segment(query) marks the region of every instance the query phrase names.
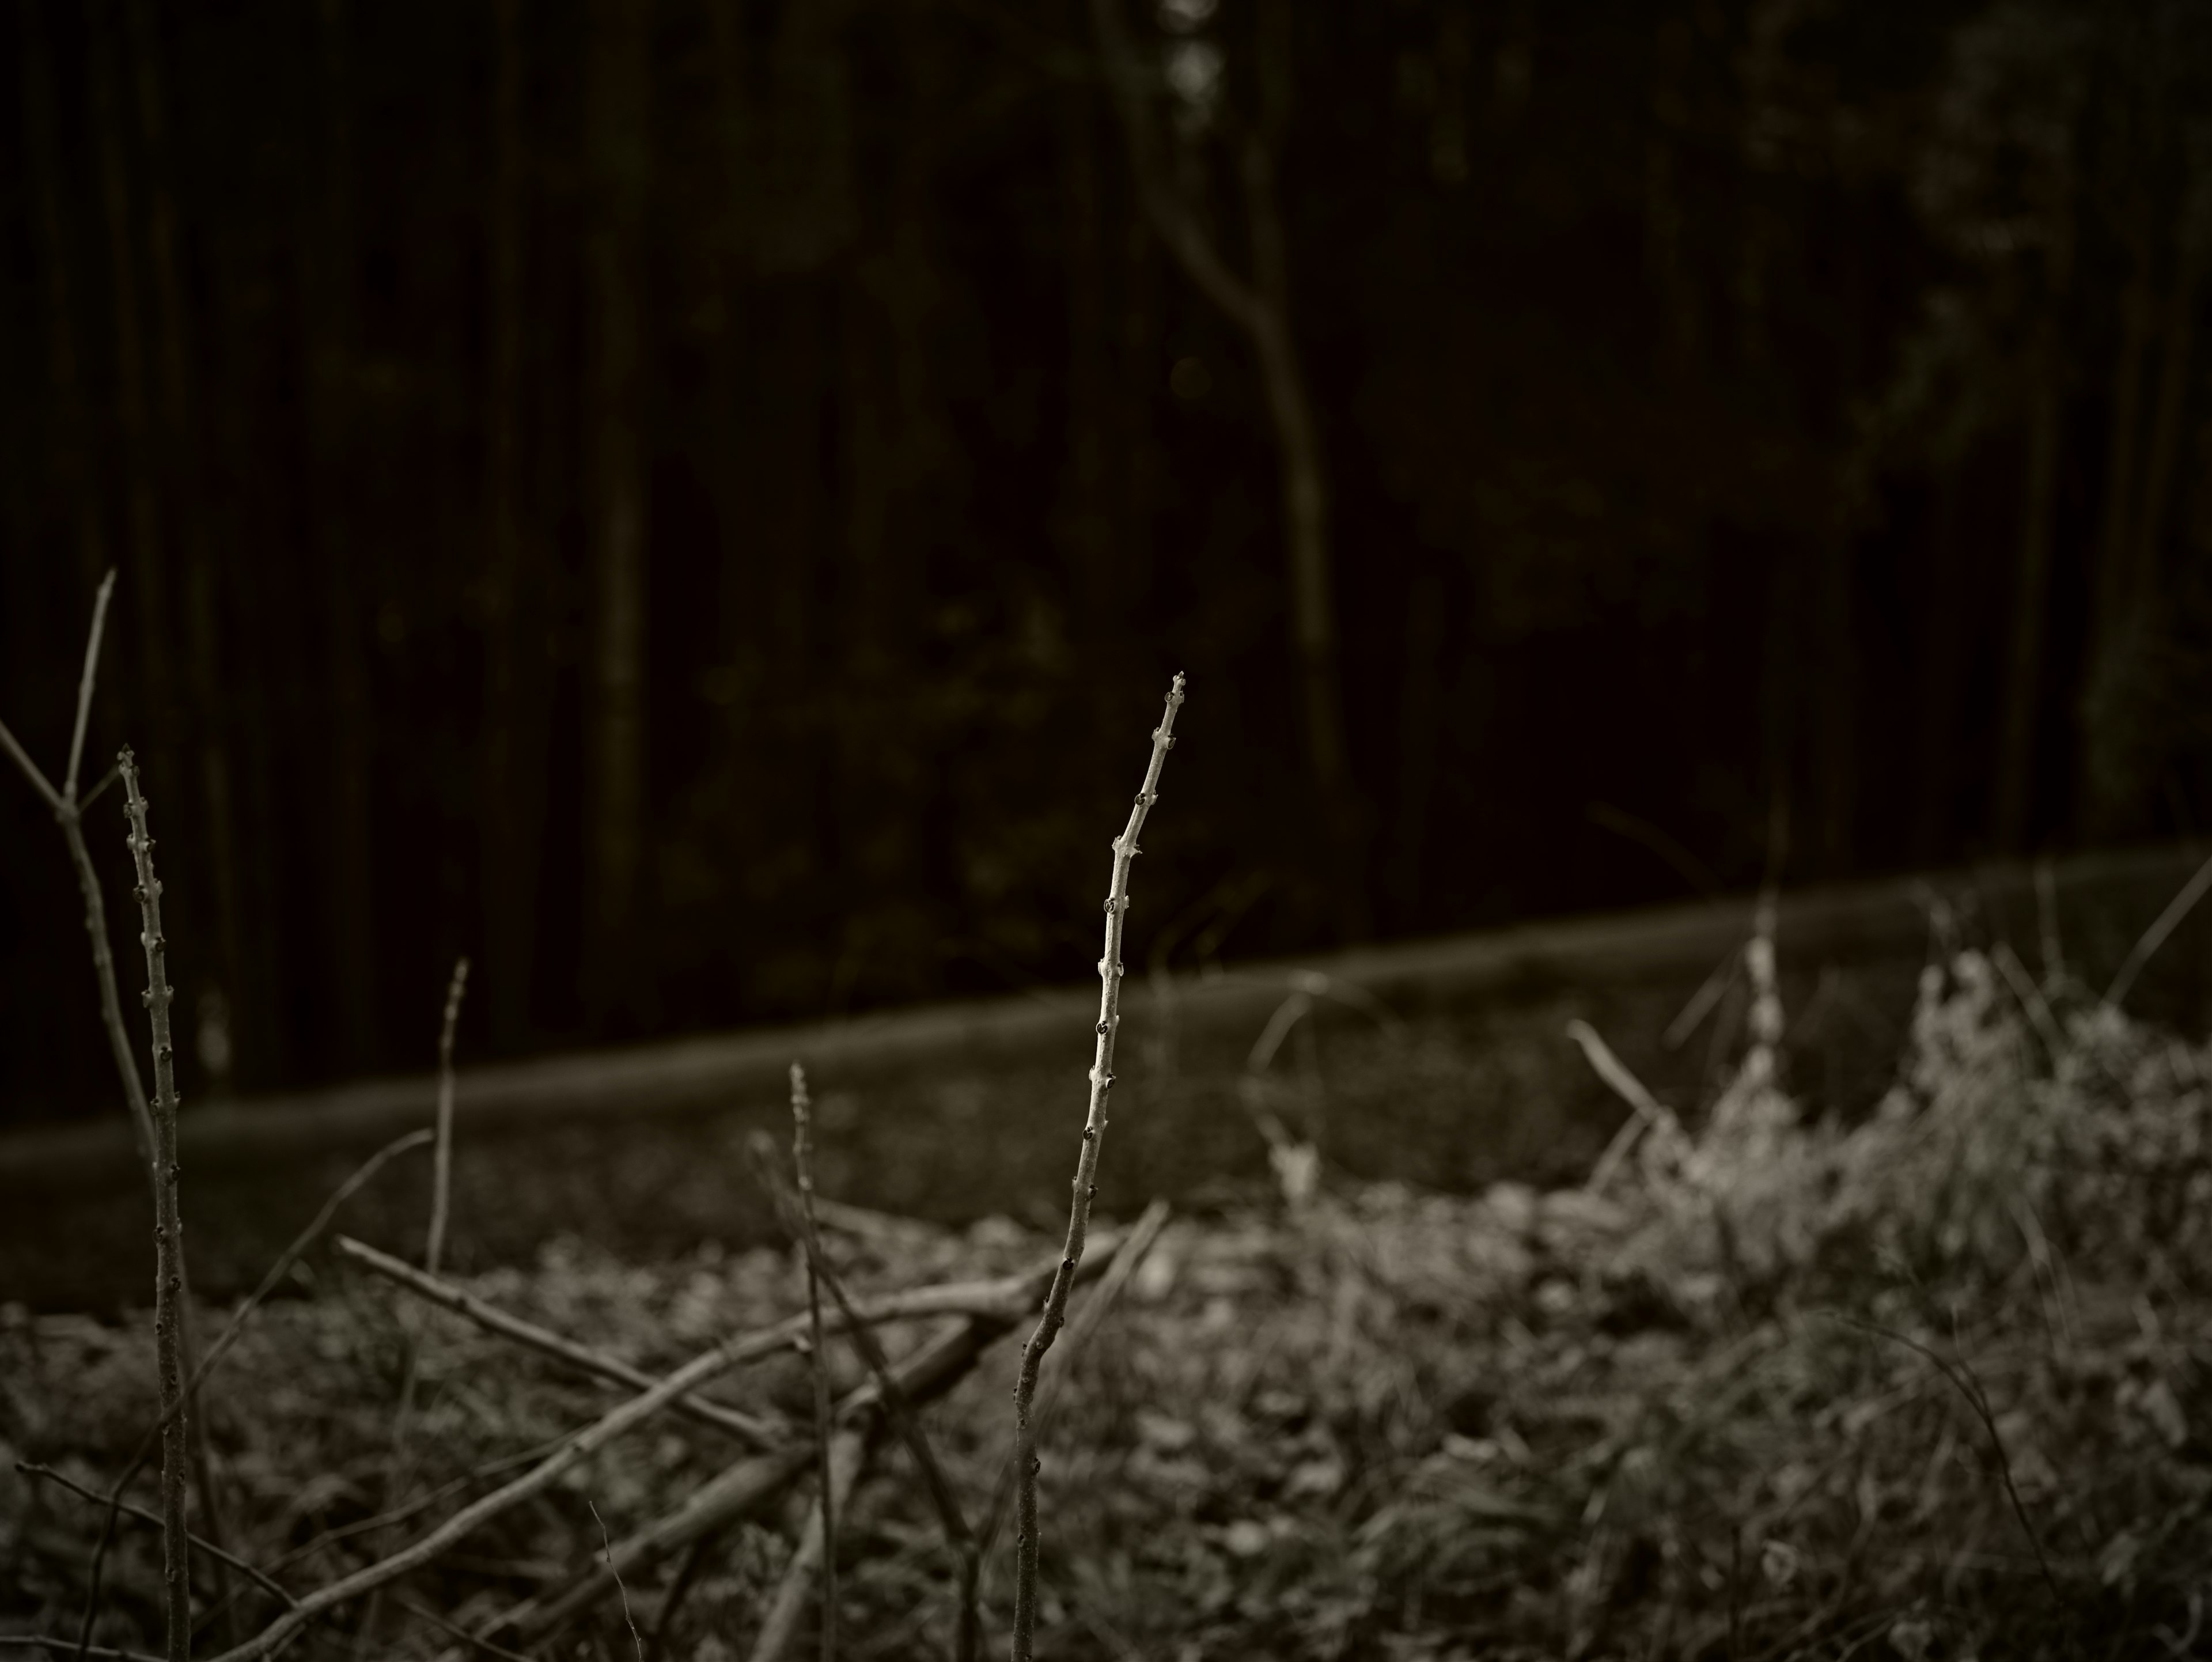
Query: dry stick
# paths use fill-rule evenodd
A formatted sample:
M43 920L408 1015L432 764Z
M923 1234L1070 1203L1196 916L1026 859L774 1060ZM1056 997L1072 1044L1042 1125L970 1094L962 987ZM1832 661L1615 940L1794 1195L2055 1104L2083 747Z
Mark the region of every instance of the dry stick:
M431 1276L440 1273L448 1220L455 1081L453 1062L458 1024L470 969L470 960L465 955L457 959L447 991L439 1049L440 1069L437 1099L432 1206L425 1251L424 1268Z
M820 1569L825 1588L830 1585L830 1519L845 1506L866 1461L873 1424L838 1432L830 1440L824 1467L828 1488L835 1493L810 1520L777 1587L750 1654L749 1662L781 1662L796 1632L805 1606L808 1586Z
M772 1148L754 1149L762 1173L786 1225L805 1247L817 1276L828 1288L845 1320L847 1335L857 1348L876 1381L894 1428L908 1449L927 1488L958 1569L960 1592L956 1642L957 1662L974 1662L978 1628L975 1593L980 1558L978 1545L942 1468L872 1330L856 1314L841 1279L823 1257L804 1205L811 1183L811 1163L804 1141L794 1141L794 1159L802 1187L796 1199L789 1193L773 1166ZM803 1096L794 1095L794 1118L803 1123Z
M288 1590L252 1563L195 1533L188 1537L189 1544L204 1555L231 1566L288 1606L295 1602ZM84 1486L54 1468L40 1463L16 1461L15 1470L27 1476L48 1481L90 1502L104 1507L110 1505L110 1498ZM158 1515L133 1503L119 1502L119 1510L128 1516L158 1526L162 1521Z
M1633 1111L1633 1117L1615 1134L1583 1185L1588 1193L1601 1193L1629 1154L1639 1135L1648 1129L1677 1147L1683 1137L1676 1117L1656 1099L1628 1068L1618 1060L1601 1036L1585 1022L1575 1019L1567 1022L1565 1031L1580 1047L1592 1068Z
M458 958L446 997L439 1048L439 1074L434 1131L431 1202L423 1266L434 1276L441 1267L448 1218L454 1085L453 1064L457 1027L469 969L468 958ZM385 1479L386 1510L395 1495L410 1485L405 1456L420 1380L421 1337L410 1323L408 1328L400 1391L394 1415L390 1463ZM356 1648L366 1653L380 1629L380 1610L374 1596L360 1623Z
M97 589L81 673L70 752L62 789L56 791L3 724L0 724L0 747L7 750L57 818L75 868L85 907L85 921L101 1003L103 1022L131 1119L135 1147L151 1187L158 1190L151 1115L119 998L108 936L103 890L82 831L82 813L118 773L112 767L88 796L79 799L78 781L107 613L116 575L111 568ZM199 1417L194 1414L186 1423L188 1448L208 1534L220 1543L222 1519ZM191 1372L196 1346L193 1338L189 1280L179 1261L179 1337L185 1366ZM88 1607L81 1639L88 1641L92 1617ZM226 1576L219 1566L214 1578L227 1594ZM186 1402L194 1402L194 1385L187 1384Z
M613 1563L612 1545L603 1520L597 1512L595 1504L587 1498L587 1506L602 1537L603 1549L611 1571L614 1575L617 1590L621 1597L623 1614L632 1637L637 1662L644 1662L643 1645L630 1610L626 1586L623 1584L618 1568Z
M1064 1254L1037 1327L1024 1351L1015 1392L1018 1510L1016 1610L1012 1648L1014 1662L1031 1662L1034 1641L1038 1546L1036 1479L1040 1467L1032 1410L1042 1361L1065 1321L1069 1290L1083 1255L1108 1101L1119 1019L1119 996L1123 971L1121 950L1127 911L1129 869L1139 849L1138 839L1149 808L1157 800L1158 783L1166 753L1174 743L1173 723L1185 696L1185 676L1178 671L1172 680L1161 726L1154 729L1146 770L1125 830L1113 844L1115 856L1106 908L1104 952L1098 964L1102 989L1088 1107L1077 1172L1073 1181L1071 1208Z
M340 1206L395 1157L431 1141L428 1129L405 1134L371 1156L335 1190L309 1224L294 1239L201 1359L187 1383L184 1401L189 1403L220 1361L242 1333L247 1321L321 1233ZM106 1555L112 1541L122 1496L169 1422L166 1412L142 1437L125 1470L107 1495L108 1511L87 1574L88 1595L81 1625L80 1645L88 1642L95 1612Z
M805 1259L811 1348L810 1361L819 1459L820 1653L823 1662L835 1662L837 1641L836 1513L838 1500L833 1467L832 1404L819 1290L823 1269L815 1224L811 1153L810 1104L802 1066L795 1061L790 1065L790 1105L793 1124L793 1160L800 1192L795 1233ZM775 1190L777 1203L791 1224L791 1212L779 1187ZM763 1171L773 1177L773 1163L763 1160ZM755 1662L761 1662L761 1651L757 1647ZM855 1338L866 1330L856 1327Z
M1049 1422L1077 1357L1115 1305L1130 1278L1149 1252L1170 1214L1168 1202L1155 1198L1129 1231L1109 1261L1101 1286L1077 1314L1070 1328L1064 1365L1042 1391L1035 1412L1040 1435ZM978 1546L978 1559L988 1564L1001 1530L1013 1488L1014 1466L1011 1457L1002 1466L993 1492Z
M739 1463L719 1475L672 1512L615 1546L614 1562L626 1574L635 1573L771 1500L802 1474L814 1459L810 1445ZM909 1403L933 1400L963 1379L987 1347L1033 1309L1059 1266L1054 1263L1004 1280L997 1303L972 1305L961 1324L899 1364L898 1383ZM601 1570L583 1579L548 1604L533 1598L509 1612L483 1631L511 1630L525 1636L544 1634L571 1618L612 1589L612 1576ZM880 1389L872 1379L848 1395L839 1411L841 1420L871 1411L880 1399ZM769 1330L781 1349L803 1331L803 1317ZM1093 1280L1102 1265L1096 1262L1079 1268L1078 1281Z
M2118 1008L2145 965L2212 886L2212 858L2208 858L2136 943L2108 988L2103 1002L2109 1008Z
M74 1643L65 1640L35 1635L0 1635L0 1648L40 1648L58 1656L66 1650L76 1657L93 1659L93 1662L161 1662L147 1653L105 1647Z
M188 1453L185 1433L184 1364L178 1307L183 1290L181 1226L178 1197L177 1112L170 1014L174 992L167 983L160 904L161 888L152 863L153 840L147 828L148 803L141 791L133 753L125 746L118 758L125 793L130 847L136 866L148 980L145 1001L150 1018L155 1080L154 1114L157 1267L155 1310L157 1365L163 1414L161 1488L167 1648L169 1662L188 1662L191 1641L189 1548L186 1540L185 1488Z

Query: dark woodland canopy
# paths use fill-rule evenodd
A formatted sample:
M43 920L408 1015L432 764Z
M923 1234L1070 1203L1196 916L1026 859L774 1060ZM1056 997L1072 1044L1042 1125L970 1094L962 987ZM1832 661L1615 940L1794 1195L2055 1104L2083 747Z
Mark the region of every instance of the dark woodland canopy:
M1751 886L1783 825L1790 881L2200 828L2212 805L2212 353L2193 350L2212 222L2212 44L2204 9L2162 0L320 0L319 5L17 0L0 106L0 716L50 766L65 752L91 594L110 565L121 574L89 755L145 757L193 1097L428 1063L452 957L474 955L470 1054L828 1014L1083 978L1097 954L1099 881L1170 673L1191 676L1182 744L1131 917L1131 971ZM105 1112L112 1092L68 859L38 800L9 772L0 796L0 1116ZM119 804L103 796L87 824L118 895L127 886Z

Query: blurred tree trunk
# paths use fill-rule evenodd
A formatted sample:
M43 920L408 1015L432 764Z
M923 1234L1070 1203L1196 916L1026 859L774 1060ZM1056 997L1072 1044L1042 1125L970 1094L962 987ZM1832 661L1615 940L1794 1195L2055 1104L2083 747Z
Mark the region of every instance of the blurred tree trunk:
M1258 24L1261 118L1243 137L1238 158L1255 270L1249 281L1232 272L1170 176L1160 147L1148 83L1127 35L1117 0L1091 0L1093 24L1115 94L1141 200L1153 228L1196 288L1245 336L1253 348L1280 460L1289 607L1309 764L1333 864L1331 889L1340 935L1364 940L1370 930L1362 808L1348 763L1340 676L1326 470L1304 373L1290 325L1287 255L1275 180L1275 151L1288 116L1291 75L1286 16L1279 3L1261 7Z
M2099 565L2095 588L2097 658L2104 657L2127 602L2128 571L2133 544L2131 514L2135 504L2143 369L2154 328L2154 300L2148 202L2130 222L2127 242L2133 266L2121 303L2121 337L2114 363L2104 508L2098 551Z
M1120 613L1131 598L1121 591L1107 475L1110 412L1099 172L1094 111L1085 97L1063 96L1059 109L1064 282L1068 333L1067 391L1069 472L1065 500L1067 545L1074 557L1076 585L1083 612L1082 637L1093 642L1118 642Z
M2163 349L2157 398L2152 419L2142 499L2135 521L2132 553L2124 578L2128 592L2124 605L2132 609L2151 602L2159 587L2158 572L2190 384L2197 295L2202 279L2208 230L2212 214L2212 169L2199 164L2178 233L2175 274L2161 330Z
M93 473L86 403L79 362L74 298L61 206L60 167L52 68L36 0L18 0L21 58L20 64L32 204L47 306L45 332L56 417L52 432L53 467L74 521L81 577L88 589L99 582L110 564L97 488Z
M491 0L494 58L487 231L486 294L489 355L486 387L484 489L489 615L480 866L487 961L485 981L495 1043L518 1047L529 1037L537 937L535 912L548 731L544 577L526 541L520 499L520 447L523 319L524 150L520 0Z
M154 283L163 417L161 451L169 514L182 551L198 768L199 800L214 913L212 989L219 1009L258 1019L258 1000L240 996L246 986L233 776L220 631L218 579L211 560L200 441L202 406L194 379L175 210L166 172L173 149L166 127L155 21L148 0L130 0L129 19L141 136L148 159L147 242ZM228 1088L229 1065L219 1052L204 1057L210 1088ZM220 1018L240 1032L230 1014Z
M88 9L90 99L100 155L102 192L109 245L118 456L124 478L132 590L131 609L139 651L141 707L150 740L149 769L158 790L170 794L177 777L177 709L169 648L170 618L155 488L149 453L146 378L128 168L127 137L118 83L112 13L106 4Z
M1650 124L1646 143L1644 211L1646 266L1660 299L1662 326L1656 334L1658 368L1665 376L1681 381L1692 375L1700 358L1701 331L1695 272L1687 253L1680 153L1682 134L1688 129L1687 83L1693 38L1690 21L1679 15L1663 18L1656 33L1649 91Z
M1962 488L1958 462L1945 466L1937 479L1934 527L1926 558L1928 596L1921 641L1916 708L1917 713L1917 800L1912 856L1918 864L1936 861L1952 843L1960 760L1956 750L1959 707L1966 671L1960 661L1960 644L1972 637L1972 627L1966 615L1970 588L1963 566L1958 534Z
M646 0L592 0L587 33L587 139L592 191L587 266L591 339L589 373L590 520L592 615L588 696L589 886L586 999L596 1024L610 1020L618 1001L637 996L632 959L643 849L646 777L647 457L644 436L643 231L649 152L651 8Z
M2059 466L2064 369L2062 310L2071 285L2076 208L2070 169L2063 170L2046 260L2045 291L2030 351L2027 448L2020 545L2003 692L1993 831L1998 849L2011 852L2024 849L2032 828L2036 742L2045 678L2045 649Z
M324 855L328 989L336 1006L332 1060L340 1070L360 1069L372 1061L376 1030L369 807L372 761L368 675L356 569L355 441L358 334L349 24L347 0L321 0L319 14L321 178L312 186L300 243L307 288L307 383L314 508L330 695L329 774Z

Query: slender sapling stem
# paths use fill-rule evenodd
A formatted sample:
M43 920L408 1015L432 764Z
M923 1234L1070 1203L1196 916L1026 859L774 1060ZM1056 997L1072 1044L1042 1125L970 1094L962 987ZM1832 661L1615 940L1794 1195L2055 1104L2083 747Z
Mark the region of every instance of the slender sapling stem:
M1071 1208L1064 1251L1036 1330L1024 1348L1015 1390L1017 1499L1016 1607L1012 1653L1015 1662L1032 1662L1036 1620L1038 1542L1036 1479L1040 1470L1033 1409L1043 1359L1064 1323L1070 1289L1083 1256L1110 1088L1123 967L1121 953L1128 901L1128 877L1146 815L1155 801L1165 755L1174 742L1174 721L1185 697L1185 676L1177 672L1170 685L1161 724L1154 729L1146 770L1124 831L1115 842L1111 880L1105 905L1104 952L1098 965L1102 987L1087 1113L1076 1175L1073 1180Z
M833 1464L832 1405L820 1296L821 1262L813 1206L811 1138L811 1105L802 1065L793 1061L789 1068L791 1111L793 1125L793 1162L799 1189L796 1223L806 1266L811 1373L819 1459L820 1653L823 1662L835 1662L837 1643L836 1509L838 1503Z
M157 1361L163 1417L161 1484L167 1654L170 1662L188 1662L191 1641L189 1543L185 1510L189 1452L186 1441L181 1306L184 1286L178 1181L176 1094L170 1017L173 992L167 981L160 904L162 887L155 874L146 800L141 790L134 757L127 747L118 755L141 913L148 981L144 999L150 1018L155 1079L154 1128L157 1263L155 1318Z

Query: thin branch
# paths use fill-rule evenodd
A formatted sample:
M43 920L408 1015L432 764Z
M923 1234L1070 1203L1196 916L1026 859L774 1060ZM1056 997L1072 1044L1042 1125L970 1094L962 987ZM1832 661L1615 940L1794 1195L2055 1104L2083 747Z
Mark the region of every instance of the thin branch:
M602 1536L603 1551L621 1598L623 1613L632 1638L637 1662L644 1662L644 1647L630 1610L626 1586L623 1582L619 1570L614 1564L611 1541L594 1503L587 1497L586 1505Z
M58 1656L67 1651L75 1657L92 1659L92 1662L162 1662L147 1653L94 1645L78 1643L45 1635L0 1634L0 1648L29 1648L44 1649Z
M961 1593L956 1651L959 1662L973 1662L979 1629L975 1600L979 1561L978 1545L943 1470L872 1329L857 1317L842 1281L823 1257L806 1209L808 1187L802 1186L797 1197L791 1194L774 1166L771 1146L754 1148L762 1175L786 1226L807 1253L812 1274L827 1288L845 1319L845 1331L876 1380L894 1428L923 1477L957 1568ZM796 1160L799 1146L795 1144L795 1160L802 1185L811 1185L811 1160ZM794 1119L803 1114L803 1098L794 1095Z
M185 1504L189 1452L185 1437L181 1298L184 1288L177 1159L177 1100L170 1020L173 992L167 981L160 903L162 888L155 873L147 818L149 805L141 791L132 752L126 747L117 758L125 792L130 846L136 865L148 981L144 999L150 1018L155 1076L154 1116L157 1269L155 1337L163 1414L161 1488L167 1649L169 1662L189 1662L191 1644L190 1569Z
M427 1606L401 1595L394 1600L402 1609L434 1626L448 1635L473 1648L509 1662L536 1662L533 1659L471 1632Z
M671 1512L614 1547L614 1561L624 1574L633 1574L775 1498L812 1464L812 1447L804 1445L738 1463L720 1474ZM932 1401L963 1379L988 1345L1033 1310L1057 1269L1057 1261L1004 1281L997 1301L972 1307L960 1324L902 1361L896 1371L899 1385L909 1403ZM612 1577L602 1568L550 1601L530 1600L489 1625L486 1632L510 1631L526 1637L544 1634L580 1613L612 1589ZM880 1386L872 1379L848 1394L838 1409L841 1423L872 1411L881 1399ZM1077 1271L1079 1282L1094 1278L1103 1265L1096 1257ZM787 1322L781 1345L803 1330Z
M453 1062L458 1025L470 970L470 960L464 955L457 959L447 991L439 1051L440 1068L434 1160L432 1208L425 1250L424 1269L433 1276L440 1273L448 1221L454 1091L455 1087Z
M185 1401L191 1401L217 1364L243 1331L245 1324L323 1231L342 1204L369 1180L392 1158L431 1141L428 1129L407 1133L374 1154L335 1190L309 1224L289 1244L198 1363L185 1390ZM131 1458L106 1497L109 1508L88 1571L86 1605L82 1622L81 1641L88 1637L96 1608L103 1568L124 1494L170 1422L167 1411L142 1436Z
M1128 877L1147 812L1158 798L1158 785L1166 754L1174 744L1173 723L1185 697L1185 676L1178 671L1172 681L1161 724L1154 729L1146 770L1123 833L1112 843L1115 855L1105 908L1104 952L1098 964L1102 986L1088 1107L1072 1197L1065 1251L1037 1327L1024 1348L1015 1391L1018 1531L1016 1605L1012 1653L1015 1662L1032 1662L1036 1617L1038 1549L1036 1430L1031 1414L1043 1359L1065 1322L1069 1291L1084 1252L1100 1148L1106 1128L1123 969L1121 953L1128 903Z
M830 1440L823 1469L828 1488L822 1505L810 1519L772 1598L750 1655L750 1662L780 1662L791 1644L805 1607L808 1588L819 1572L825 1590L831 1585L834 1537L829 1521L844 1507L865 1464L872 1440L872 1427L858 1427L838 1432ZM825 1633L824 1644L832 1642L832 1635Z
M780 1186L771 1188L787 1223L796 1235L805 1260L811 1350L810 1361L819 1461L820 1653L823 1662L835 1662L837 1643L836 1513L839 1502L834 1465L831 1391L819 1294L824 1270L813 1211L810 1103L802 1065L794 1061L790 1066L790 1105L793 1125L793 1154L799 1193L797 1208L788 1208ZM781 1641L763 1659L762 1647L756 1647L755 1662L774 1662ZM773 1178L773 1162L763 1160L763 1169ZM854 1336L860 1339L867 1330L856 1324ZM871 1343L870 1354L881 1355Z
M2120 1007L2146 964L2212 886L2212 856L2207 859L2136 944L2107 989L2103 1002L2111 1008Z
M554 1453L521 1476L470 1505L412 1543L310 1594L255 1637L217 1658L215 1662L252 1662L273 1654L315 1617L374 1591L434 1561L494 1519L542 1493L618 1437L668 1408L683 1397L745 1361L781 1348L789 1339L771 1330L769 1333L736 1336L709 1349L574 1434Z
M650 1390L657 1382L655 1377L618 1359L512 1315L447 1282L432 1277L398 1259L347 1236L334 1241L334 1252L422 1299L465 1317L488 1331L512 1340L590 1375L638 1391ZM788 1431L782 1425L702 1397L686 1397L674 1404L674 1411L732 1434L753 1448L769 1448L787 1440Z
M17 740L3 721L0 721L0 748L9 755L51 810L58 815L68 813L68 803L53 787Z
M81 677L78 699L66 773L61 794L65 801L76 804L82 747L86 738L106 618L116 579L116 571L111 567L97 590Z
M251 1562L195 1533L188 1536L189 1544L205 1555L229 1565L288 1606L295 1602L292 1594L272 1577ZM15 1470L26 1476L51 1482L84 1500L105 1507L110 1498L81 1484L54 1468L40 1463L16 1461ZM158 1514L131 1503L119 1502L119 1510L136 1519L158 1526L161 1521Z
M1647 1129L1678 1146L1682 1135L1677 1120L1616 1057L1596 1031L1577 1019L1566 1023L1565 1032L1578 1044L1595 1074L1632 1108L1634 1116L1616 1133L1583 1185L1590 1193L1601 1193L1631 1152L1639 1135Z
M1110 1257L1100 1288L1078 1312L1069 1329L1064 1364L1042 1390L1036 1411L1040 1437L1048 1424L1078 1356L1117 1303L1131 1276L1150 1251L1170 1213L1166 1201L1156 1198L1143 1213ZM1002 1466L993 1492L978 1544L979 1562L988 1563L1003 1525L1013 1490L1014 1464L1011 1455Z

